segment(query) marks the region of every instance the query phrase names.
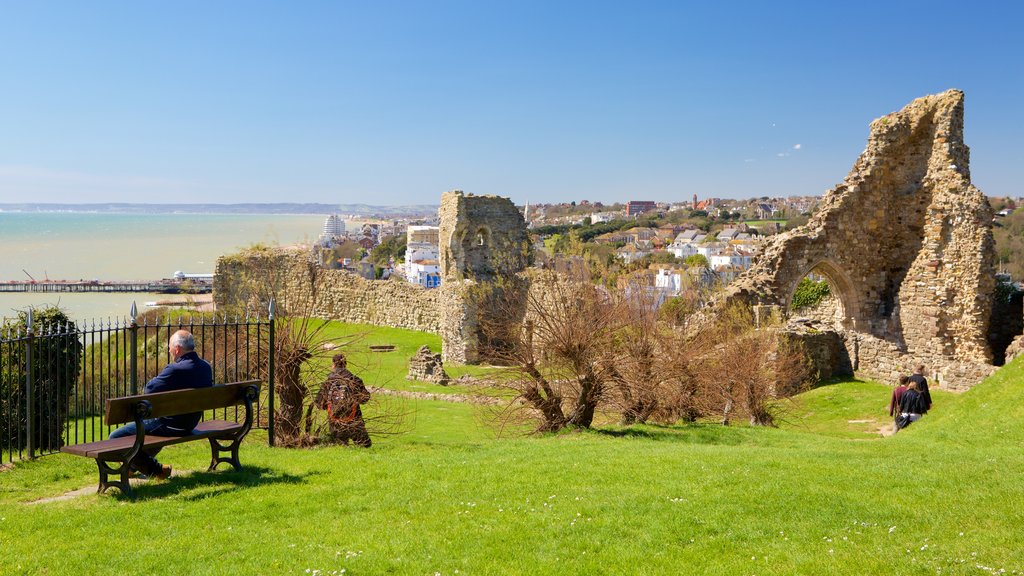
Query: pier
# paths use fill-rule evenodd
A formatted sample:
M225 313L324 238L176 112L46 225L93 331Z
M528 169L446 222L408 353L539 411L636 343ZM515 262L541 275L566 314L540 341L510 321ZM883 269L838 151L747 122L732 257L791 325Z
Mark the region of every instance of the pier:
M166 279L157 281L74 281L58 280L36 281L14 281L0 282L0 293L7 292L71 293L100 293L131 292L182 293L192 294L211 293L213 288L212 282L197 282Z

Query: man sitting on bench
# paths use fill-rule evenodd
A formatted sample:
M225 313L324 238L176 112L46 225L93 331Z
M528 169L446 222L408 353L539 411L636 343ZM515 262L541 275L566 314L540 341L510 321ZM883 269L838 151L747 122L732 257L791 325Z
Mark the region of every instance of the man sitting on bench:
M143 390L145 394L193 388L201 388L213 386L212 367L194 351L195 343L193 335L188 330L179 330L172 335L168 344L168 350L174 359L172 363L166 366L161 373L148 382ZM166 436L189 436L202 418L202 412L149 419L142 421L147 435ZM171 465L160 465L154 457L159 449L142 451L130 462L131 468L151 478L166 479L171 475ZM113 431L108 438L116 438L137 435L136 423L130 423Z

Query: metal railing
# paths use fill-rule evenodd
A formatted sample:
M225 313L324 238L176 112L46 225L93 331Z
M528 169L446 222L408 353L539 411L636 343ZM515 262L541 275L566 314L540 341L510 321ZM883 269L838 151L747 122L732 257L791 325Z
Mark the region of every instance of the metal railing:
M274 310L271 302L268 318L251 317L241 318L202 314L138 321L134 304L129 319L70 323L35 317L30 309L22 320L0 327L0 463L55 453L64 445L104 440L113 428L102 423L104 406L107 399L142 393L146 383L173 360L166 346L170 335L180 329L189 330L195 336L196 352L213 366L214 384L253 379L261 379L266 385L256 406L254 426L267 429L273 445L274 373ZM245 416L236 407L217 410L215 417L236 420Z

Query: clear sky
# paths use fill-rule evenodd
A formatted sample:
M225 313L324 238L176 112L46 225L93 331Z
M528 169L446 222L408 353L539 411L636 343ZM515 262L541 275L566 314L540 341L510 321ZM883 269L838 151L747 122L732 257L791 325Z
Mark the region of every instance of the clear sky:
M990 195L1024 195L1018 173L1024 161L1024 5L1015 1L842 2L628 1L315 1L31 2L0 0L0 202L300 202L393 204L436 203L445 189L508 196L518 203L647 200L820 194L843 179L866 144L869 122L922 96L956 87L966 92L966 143L971 147L973 183Z

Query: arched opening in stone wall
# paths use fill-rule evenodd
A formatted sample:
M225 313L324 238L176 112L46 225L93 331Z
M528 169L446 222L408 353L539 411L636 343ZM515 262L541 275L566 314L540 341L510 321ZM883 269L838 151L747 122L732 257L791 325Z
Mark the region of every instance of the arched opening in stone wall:
M856 299L851 282L845 273L829 261L822 261L814 266L791 287L788 303L788 316L810 318L838 331L853 327L853 319Z
M486 226L478 226L465 230L460 242L464 256L463 271L465 275L478 278L490 278L494 273L494 250L492 234L490 228Z

